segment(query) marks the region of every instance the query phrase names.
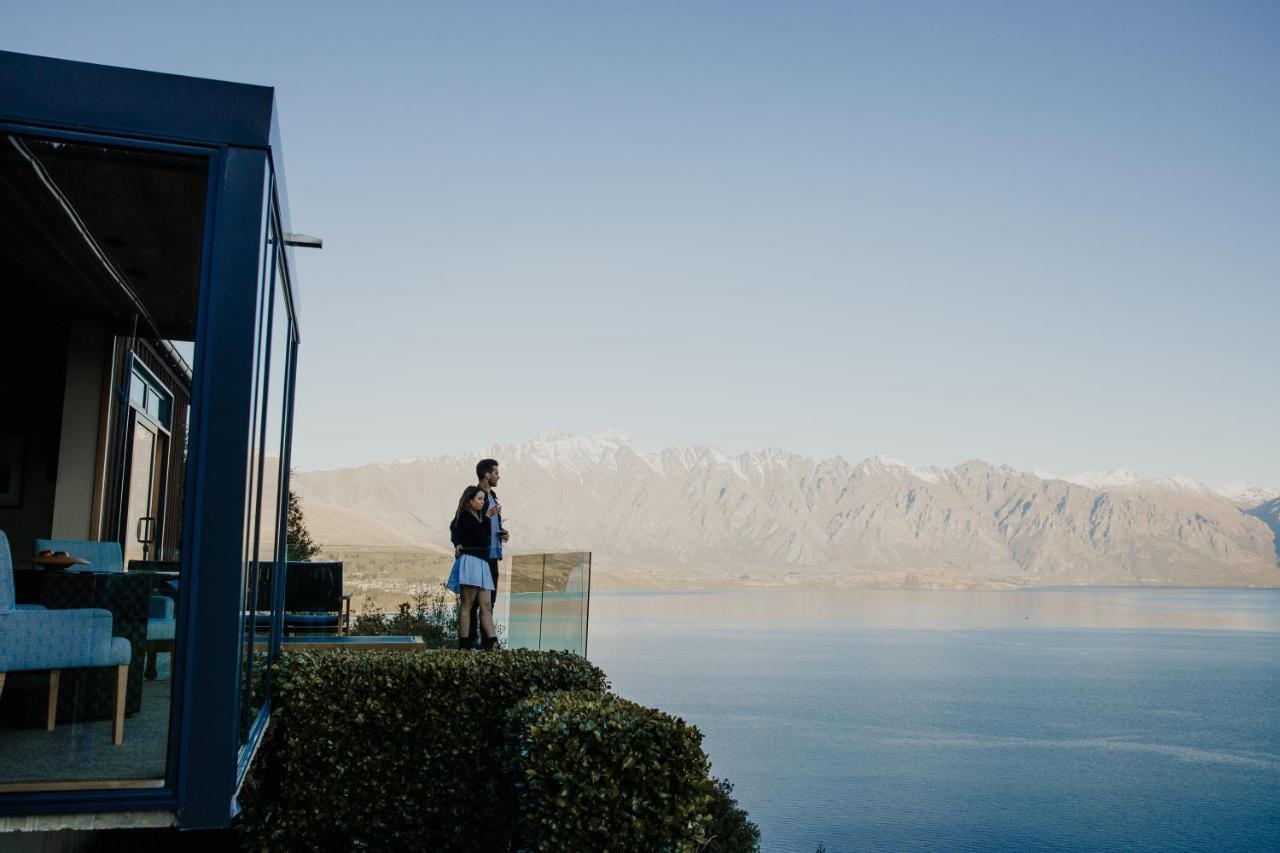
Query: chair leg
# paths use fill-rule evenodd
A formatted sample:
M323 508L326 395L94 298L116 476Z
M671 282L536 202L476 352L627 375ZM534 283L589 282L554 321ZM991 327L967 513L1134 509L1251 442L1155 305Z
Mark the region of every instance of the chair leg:
M157 640L147 642L145 676L146 680L155 680L158 676L158 657L161 652L170 654L171 668L175 644L174 641Z
M46 725L46 730L50 731L54 730L56 722L58 695L60 679L60 670L50 670L49 679L49 684Z
M115 708L112 731L113 745L121 745L123 741L123 733L129 665L125 664L117 666L117 672L115 696Z

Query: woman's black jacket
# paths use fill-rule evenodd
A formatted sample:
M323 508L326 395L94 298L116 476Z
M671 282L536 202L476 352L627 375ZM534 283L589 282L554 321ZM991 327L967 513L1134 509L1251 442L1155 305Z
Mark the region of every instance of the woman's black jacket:
M463 549L462 553L488 559L491 541L490 521L486 518L477 518L470 510L463 510L450 525L451 541L456 545L461 545Z

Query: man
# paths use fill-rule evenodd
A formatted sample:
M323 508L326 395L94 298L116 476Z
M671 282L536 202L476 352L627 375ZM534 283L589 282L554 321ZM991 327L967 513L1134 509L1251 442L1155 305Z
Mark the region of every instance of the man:
M499 463L493 459L487 458L479 461L476 466L477 484L485 494L484 517L488 519L490 526L490 547L488 561L495 589L491 592L491 604L496 603L496 599L499 573L499 562L503 556L502 546L509 538L509 534L502 526L501 506L494 488L500 480ZM479 607L478 603L473 606L471 614L471 634L468 645L474 646L478 644Z

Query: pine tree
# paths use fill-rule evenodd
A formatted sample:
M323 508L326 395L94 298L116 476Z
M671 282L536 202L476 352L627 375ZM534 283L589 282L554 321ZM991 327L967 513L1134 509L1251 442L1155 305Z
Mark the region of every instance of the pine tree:
M288 496L286 542L287 559L291 561L309 561L319 554L321 548L312 539L307 529L303 512L297 494L290 488Z

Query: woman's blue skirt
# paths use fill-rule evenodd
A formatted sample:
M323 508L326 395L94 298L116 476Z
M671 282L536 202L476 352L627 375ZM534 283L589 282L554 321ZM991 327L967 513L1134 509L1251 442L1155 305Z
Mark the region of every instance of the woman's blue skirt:
M446 584L447 588L456 593L460 592L460 586L471 586L493 591L495 587L488 562L482 558L470 555L461 555L456 559Z

